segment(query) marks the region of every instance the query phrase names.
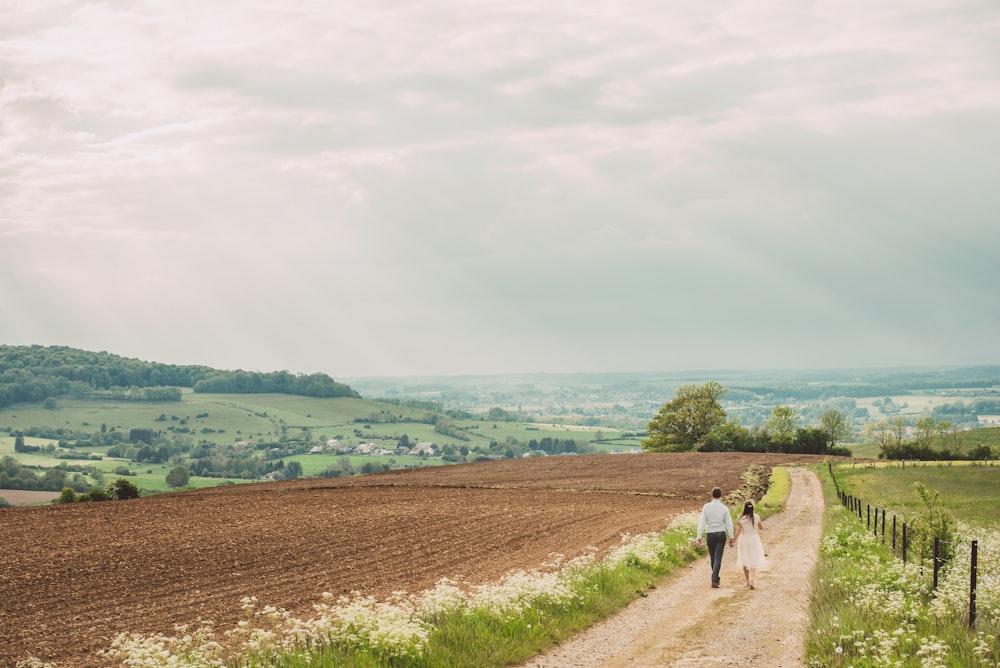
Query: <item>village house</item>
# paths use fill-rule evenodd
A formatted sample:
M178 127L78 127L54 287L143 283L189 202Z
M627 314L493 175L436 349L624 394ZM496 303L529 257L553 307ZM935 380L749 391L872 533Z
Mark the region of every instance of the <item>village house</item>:
M430 456L437 455L438 447L434 442L420 442L411 448L409 454L416 456L423 454Z

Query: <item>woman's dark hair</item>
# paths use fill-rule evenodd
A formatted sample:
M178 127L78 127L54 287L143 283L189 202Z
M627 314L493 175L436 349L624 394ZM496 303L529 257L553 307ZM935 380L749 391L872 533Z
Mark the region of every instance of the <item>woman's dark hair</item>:
M744 505L742 515L748 517L752 520L754 516L754 506L753 501L747 500Z

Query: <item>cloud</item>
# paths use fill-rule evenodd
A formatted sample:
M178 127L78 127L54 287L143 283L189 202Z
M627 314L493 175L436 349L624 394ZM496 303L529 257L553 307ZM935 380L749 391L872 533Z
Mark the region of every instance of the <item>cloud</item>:
M516 371L959 363L994 362L1000 314L989 306L1000 285L990 254L1000 240L996 220L1000 96L997 9L975 1L756 3L740 0L706 5L638 0L609 4L435 1L413 5L360 3L114 3L71 0L58 3L8 3L0 33L0 287L6 313L0 339L13 343L60 343L185 363L351 375Z

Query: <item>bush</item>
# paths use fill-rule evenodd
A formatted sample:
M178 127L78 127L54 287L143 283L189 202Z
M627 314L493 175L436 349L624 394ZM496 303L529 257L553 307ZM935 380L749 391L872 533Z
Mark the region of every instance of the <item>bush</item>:
M110 498L106 490L100 487L93 487L88 491L80 495L78 499L79 502L95 502L106 501Z
M170 487L176 488L185 487L188 483L190 478L190 474L187 468L183 466L176 466L167 473L166 478L166 484Z
M57 500L57 504L68 504L77 502L77 495L75 490L70 487L64 487L62 490L60 495Z
M139 489L131 482L124 478L119 478L107 486L107 494L110 499L123 500L139 498L140 494Z

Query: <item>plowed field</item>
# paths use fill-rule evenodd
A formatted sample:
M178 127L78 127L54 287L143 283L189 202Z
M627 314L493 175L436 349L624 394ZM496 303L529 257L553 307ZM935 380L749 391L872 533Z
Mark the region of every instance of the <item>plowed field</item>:
M306 617L323 592L346 594L357 591L382 597L396 590L419 592L445 577L476 584L495 580L513 569L539 567L552 552L571 557L617 545L623 532L635 534L662 529L675 514L700 508L714 484L730 490L740 487L740 476L750 464L774 465L812 459L799 456L734 454L645 454L537 458L409 470L344 479L313 479L224 487L155 496L129 501L0 509L0 665L9 666L30 656L66 667L103 666L97 655L121 631L173 633L173 625L211 619L220 630L232 627L241 618L240 599L246 595Z

